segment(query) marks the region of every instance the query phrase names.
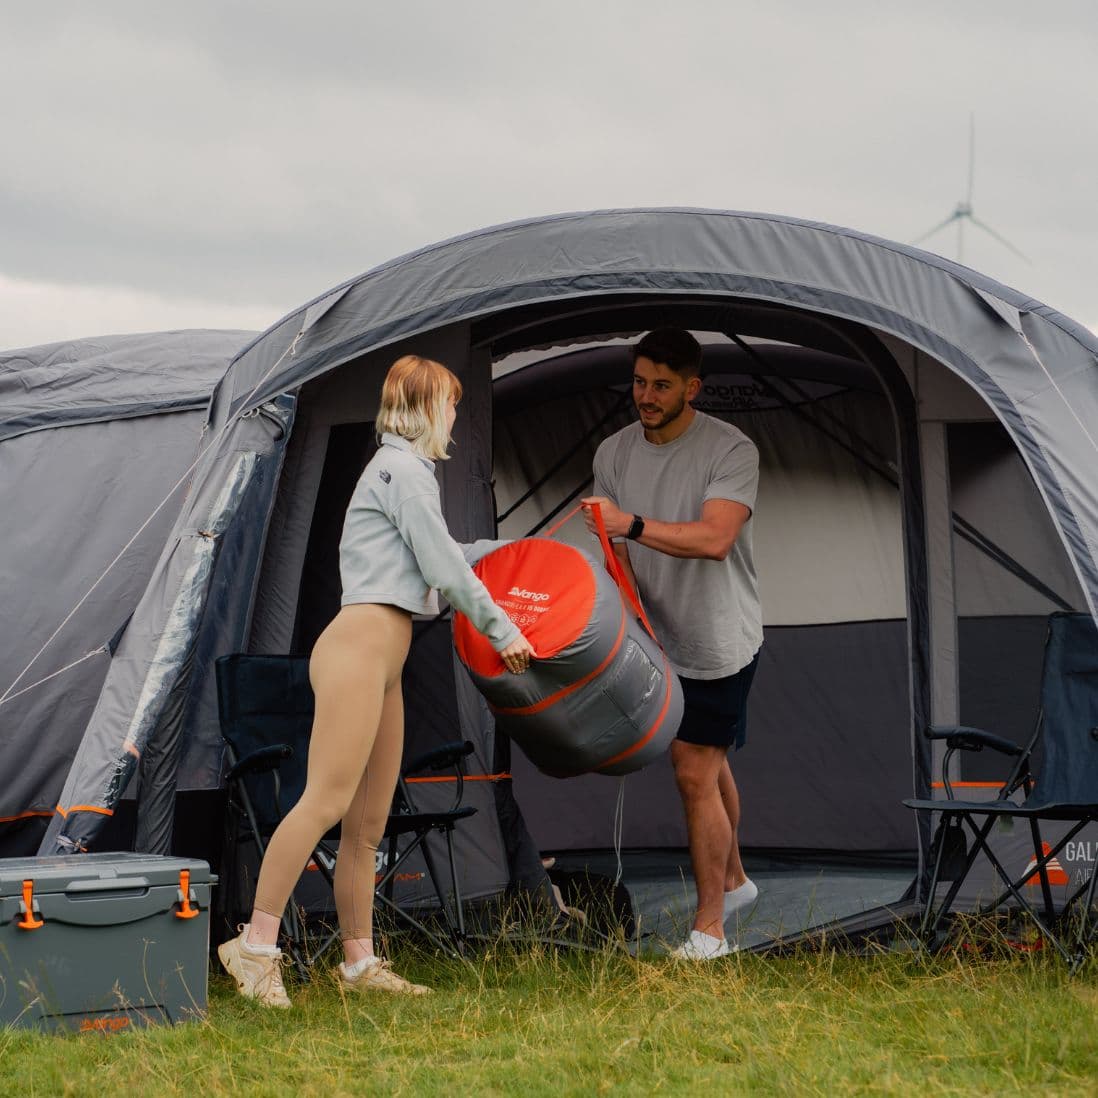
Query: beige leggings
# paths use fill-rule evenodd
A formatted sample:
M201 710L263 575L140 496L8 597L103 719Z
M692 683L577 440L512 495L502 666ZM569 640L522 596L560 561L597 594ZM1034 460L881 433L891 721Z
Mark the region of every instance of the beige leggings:
M341 837L335 873L335 900L342 939L371 939L376 852L385 827L399 773L403 744L403 709L401 673L411 640L411 615L388 605L361 604L344 607L316 642L310 661L310 677L316 700L304 794L273 834L258 877L255 910L280 917L311 853L325 832L342 819Z

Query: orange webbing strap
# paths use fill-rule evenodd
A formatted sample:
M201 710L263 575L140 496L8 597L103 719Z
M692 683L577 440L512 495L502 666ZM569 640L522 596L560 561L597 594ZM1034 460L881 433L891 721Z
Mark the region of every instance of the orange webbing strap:
M550 538L570 519L578 512L582 509L582 504L579 504L568 512L557 522L545 532L543 536Z
M644 610L610 543L601 514L601 504L592 504L591 511L605 556L607 569L625 599L633 609L651 637L662 647L652 628ZM564 515L561 519L545 532L544 537L551 537L584 506L579 504Z
M498 782L512 779L512 774L508 772L501 772L493 774L464 775L462 780L466 782ZM429 776L411 777L404 779L409 784L423 784L452 783L457 781L457 775L444 775L442 776Z
M631 606L649 634L659 644L658 640L635 591L610 543L601 513L601 504L591 504L591 512L606 560L607 568L620 590L623 596Z

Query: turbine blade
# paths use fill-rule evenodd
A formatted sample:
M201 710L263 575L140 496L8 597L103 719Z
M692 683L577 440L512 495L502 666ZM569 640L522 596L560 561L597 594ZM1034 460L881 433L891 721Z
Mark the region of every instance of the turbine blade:
M968 186L967 197L967 204L971 209L974 184L975 133L975 116L974 111L970 113L969 168Z
M991 236L1015 254L1026 262L1032 264L1032 262L1028 257L1005 238L990 227L975 217L970 215L970 219L973 223Z
M952 223L957 220L960 215L956 211L947 218L917 238L909 242L912 244L917 244L927 239Z

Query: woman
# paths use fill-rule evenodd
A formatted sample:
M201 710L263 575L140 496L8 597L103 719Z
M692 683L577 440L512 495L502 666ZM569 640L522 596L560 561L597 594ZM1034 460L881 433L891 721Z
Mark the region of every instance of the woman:
M291 1005L280 976L281 954L276 944L283 910L311 852L327 830L343 820L334 891L344 955L337 975L345 988L422 994L430 990L404 980L373 954L372 919L376 849L382 837L398 777L403 745L401 674L411 639L413 613L433 613L435 587L488 638L510 672L523 673L535 652L472 571L461 548L449 535L441 510L433 460L445 460L462 386L456 377L440 363L409 355L396 360L384 381L377 424L381 445L360 478L349 505L340 546L342 608L316 642L309 665L316 702L304 794L272 836L259 876L253 913L238 937L219 946L218 954L243 995L275 1007Z

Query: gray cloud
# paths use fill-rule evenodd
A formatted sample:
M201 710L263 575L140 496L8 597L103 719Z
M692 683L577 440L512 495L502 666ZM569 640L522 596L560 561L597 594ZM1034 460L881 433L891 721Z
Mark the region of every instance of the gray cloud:
M976 213L1033 258L1030 266L976 232L967 235L965 261L1093 325L1098 321L1093 255L1098 244L1096 79L1098 17L1094 4L942 3L575 3L546 5L484 4L241 3L38 5L23 11L0 45L0 94L8 105L0 179L0 273L13 277L141 288L235 304L266 302L285 310L377 262L450 235L518 217L605 206L692 205L761 210L831 221L905 241L947 216L966 189L969 110L977 118ZM926 245L953 256L956 237L943 232Z

